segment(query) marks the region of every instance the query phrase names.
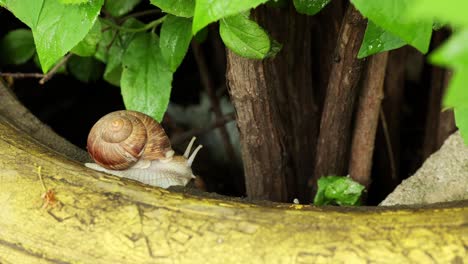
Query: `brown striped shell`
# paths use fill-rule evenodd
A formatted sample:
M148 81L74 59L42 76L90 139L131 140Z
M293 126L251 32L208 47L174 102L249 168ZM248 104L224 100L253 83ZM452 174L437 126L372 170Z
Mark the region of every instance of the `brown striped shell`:
M139 112L126 110L123 110L110 113L101 118L92 128L88 136L87 145L88 152L96 163L105 168L116 170L121 170L129 168L140 159L149 160L166 160L171 159L174 153L171 147L170 141L161 125L149 116Z

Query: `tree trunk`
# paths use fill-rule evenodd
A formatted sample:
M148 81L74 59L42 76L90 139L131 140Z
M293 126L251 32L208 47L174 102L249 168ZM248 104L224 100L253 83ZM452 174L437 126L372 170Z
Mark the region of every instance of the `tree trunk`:
M327 87L325 100L323 108L317 145L316 157L312 182L315 186L317 180L322 176L335 175L346 175L348 163L350 145L351 139L352 117L354 110L354 105L357 95L359 82L362 70L363 60L358 59L357 55L364 35L366 23L365 20L357 10L351 5L349 5L341 26L339 38L337 42L335 60L332 66Z
M441 263L460 262L468 257L465 249L468 220L468 202L454 203L423 208L356 208L316 207L275 203L250 204L234 199L229 200L198 197L147 186L125 179L121 179L85 168L82 164L68 159L39 143L28 135L14 128L0 115L0 206L2 213L0 220L0 263L213 263L292 262L296 263L378 261L389 259L396 263L433 261ZM39 176L41 176L46 187L55 193L56 204L48 208L41 208L44 202L41 196L44 192Z
M269 9L265 7L260 7L256 9L253 15L260 24L265 27L272 37L284 45L281 52L274 58L261 61L245 59L234 54L228 50L227 62L228 66L227 75L231 98L237 112L237 123L239 128L246 181L247 195L252 198L268 199L275 201L290 201L294 198L305 200L307 196L307 181L312 173L312 164L314 157L318 119L317 110L312 84L312 80L310 47L311 41L309 17L297 14L291 4L289 9Z

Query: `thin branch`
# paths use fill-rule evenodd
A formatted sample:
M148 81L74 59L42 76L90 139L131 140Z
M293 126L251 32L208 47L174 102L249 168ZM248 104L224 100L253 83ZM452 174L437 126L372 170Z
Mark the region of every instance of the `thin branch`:
M211 103L212 109L215 115L217 121L223 119L223 114L220 106L219 99L216 95L214 86L203 52L199 44L194 41L192 41L191 45L195 59L197 63L202 83L207 93ZM235 154L234 149L230 141L229 135L226 128L222 126L223 127L219 127L219 131L223 140L224 145L227 155L231 160L235 158Z
M394 152L392 146L392 144L388 127L383 109L380 109L380 119L382 123L382 126L385 139L387 148L387 153L388 153L391 172L391 176L393 180L397 180L396 169L396 165L394 156Z
M67 62L72 55L72 53L68 53L67 55L63 57L61 61L56 64L47 74L46 73L40 81L39 79L39 84L43 85L46 82L52 78L59 69L62 66Z
M138 28L131 28L118 25L108 20L104 19L101 20L103 23L115 29L119 30L123 32L142 32L156 27L160 24L165 20L166 16L164 16L151 22L142 27Z
M235 115L236 114L233 113L226 115L219 119L218 119L212 124L206 127L200 128L196 128L186 132L171 137L171 143L175 145L179 144L185 141L186 141L194 136L198 136L206 133L214 129L223 127L228 123L232 121L235 121Z
M12 73L6 72L4 73L0 73L0 76L3 77L8 77L17 79L28 78L43 78L44 76L44 74L40 73Z

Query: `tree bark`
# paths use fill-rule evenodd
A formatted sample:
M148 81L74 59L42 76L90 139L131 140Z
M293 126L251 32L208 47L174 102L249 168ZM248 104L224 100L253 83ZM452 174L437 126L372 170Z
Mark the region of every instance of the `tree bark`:
M274 58L261 61L251 60L239 57L228 50L227 59L228 64L227 75L231 98L237 112L237 123L239 128L246 181L246 189L248 197L281 201L292 201L293 197L304 201L307 196L307 181L312 173L311 165L313 161L318 121L316 104L312 87L310 46L311 41L309 17L297 14L291 4L289 9L269 9L265 7L260 7L255 10L253 16L275 39L284 45L281 52Z
M383 89L388 56L388 52L373 55L369 60L357 109L356 119L350 154L350 158L349 175L355 180L368 188L371 182L371 172L376 133L378 125L382 99L383 99Z
M339 38L337 44L335 62L332 67L330 75L323 109L317 146L315 166L312 182L315 186L317 179L323 176L332 175L346 175L348 163L349 152L351 137L351 124L354 107L354 103L357 96L358 87L358 83L360 79L363 61L357 58L358 51L360 47L364 33L366 24L364 19L356 9L351 5L349 5L341 26Z
M0 114L0 206L2 213L0 220L0 263L220 263L254 263L379 262L390 258L394 263L417 262L459 263L468 257L466 249L466 234L468 230L468 201L420 208L411 207L361 208L316 207L287 204L265 203L251 204L236 200L205 198L143 185L134 181L119 178L91 170L79 163L70 160L41 144L23 132L13 127ZM54 207L43 209L42 188L39 175L41 175L47 189L52 189L57 201Z

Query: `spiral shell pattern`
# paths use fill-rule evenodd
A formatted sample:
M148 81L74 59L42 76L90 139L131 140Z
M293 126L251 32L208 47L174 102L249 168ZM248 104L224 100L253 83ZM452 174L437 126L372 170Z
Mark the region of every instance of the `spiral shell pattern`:
M174 152L171 147L170 141L161 125L149 116L139 112L124 110L110 113L103 117L94 125L89 134L87 144L88 152L96 163L105 168L116 170L121 170L129 168L140 159L153 160L162 160L171 159Z

